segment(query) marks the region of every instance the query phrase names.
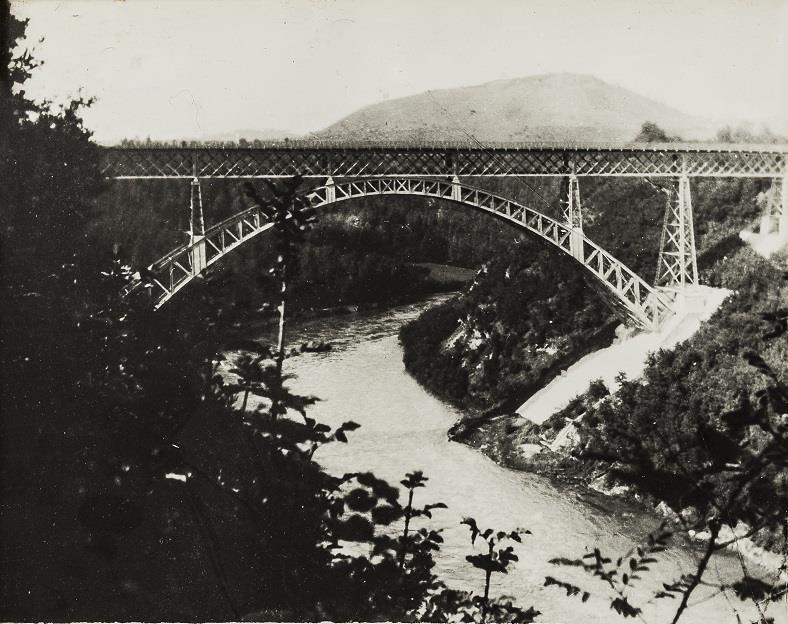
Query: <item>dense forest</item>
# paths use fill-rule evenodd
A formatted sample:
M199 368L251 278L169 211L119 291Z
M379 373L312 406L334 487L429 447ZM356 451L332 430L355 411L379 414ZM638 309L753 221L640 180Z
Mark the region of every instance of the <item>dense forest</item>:
M298 201L297 179L283 181L272 190L257 189L273 215L272 237L262 239L160 311L119 294L137 268L182 240L188 188L106 182L100 174L99 151L81 117L90 99L77 99L58 107L28 99L24 84L38 65L23 40L27 23L13 18L8 0L0 0L0 90L0 176L4 181L0 233L2 237L1 416L0 615L15 621L325 621L534 621L539 611L491 596L491 578L518 564L512 547L526 531L497 532L466 517L470 545L481 542L483 549L465 558L479 576L478 592L448 588L433 572L443 538L431 523L432 513L444 505L430 499L427 476L415 470L394 486L369 473L327 474L312 457L322 445L352 443L353 421L332 429L308 416L316 397L292 394L282 369L286 344L267 345L249 339L244 321L270 320L272 309L287 291L300 309L397 298L419 274L415 263L450 262L468 266L485 260L487 253L517 254L527 243L510 232L436 206L372 204L313 223ZM235 188L205 185L212 219L231 213L244 200ZM536 189L512 180L499 189L528 201L557 196L547 184ZM513 324L532 301L550 315L554 304L539 292L508 306L505 321ZM775 594L786 588L755 585L746 573L736 592L743 600ZM510 279L487 266L471 290L491 299L495 292L484 276ZM528 246L531 263L517 266L522 279L535 272L544 250ZM640 612L619 593L611 598L611 608L627 617ZM758 441L773 467L783 458L766 435ZM535 323L521 326L543 345L554 335ZM588 595L550 576L546 584L586 601ZM667 536L661 530L646 553L657 557ZM598 303L589 295L580 311L591 319ZM567 267L558 267L562 278L584 292ZM726 238L706 231L709 251ZM694 580L674 591L689 598ZM551 297L550 279L533 275ZM779 388L761 402L767 406L781 397ZM594 192L589 188L589 215L594 215ZM631 262L645 252L632 244ZM632 568L649 565L644 553ZM753 417L743 404L739 418ZM744 511L760 513L751 500ZM226 352L240 353L228 363Z

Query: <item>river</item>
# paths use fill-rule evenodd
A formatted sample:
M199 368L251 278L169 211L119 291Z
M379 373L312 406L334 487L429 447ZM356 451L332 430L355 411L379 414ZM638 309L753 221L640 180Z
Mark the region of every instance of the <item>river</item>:
M508 575L493 575L491 594L513 596L521 607L532 605L542 612L539 621L597 623L625 620L609 608L610 597L603 584L578 570L549 564L551 557L579 557L589 548L598 547L615 560L660 523L658 518L596 494L587 494L561 487L541 477L502 468L477 451L447 439L446 431L459 415L456 410L427 393L405 372L397 333L401 325L444 296L383 312L316 319L291 328L290 344L313 340L331 341L334 348L331 352L305 354L285 361L286 371L298 377L290 384L294 390L321 398L309 415L332 426L351 419L362 426L350 434L350 444L335 443L321 448L316 458L328 470L335 473L370 470L396 485L406 472L421 470L430 478L426 488L417 490L416 504L440 501L448 505L448 510L436 510L432 520L418 519L417 525L443 529L444 546L436 556L436 572L449 586L483 591L483 574L464 560L473 550L466 526L459 525L462 517L473 516L481 526L505 530L525 527L531 531L516 548L520 559ZM690 570L699 553L684 544L661 554L659 562L633 593L632 603L644 608L643 619L648 623L669 622L678 601L665 599L645 603L662 581L674 580ZM710 596L711 590L698 589L682 622L735 622L732 605L741 610L742 621L757 619L735 597ZM715 556L707 577L712 583L740 575L739 561L733 556ZM593 593L586 604L554 587L543 587L547 574L578 584ZM788 620L776 605L767 613L781 623Z

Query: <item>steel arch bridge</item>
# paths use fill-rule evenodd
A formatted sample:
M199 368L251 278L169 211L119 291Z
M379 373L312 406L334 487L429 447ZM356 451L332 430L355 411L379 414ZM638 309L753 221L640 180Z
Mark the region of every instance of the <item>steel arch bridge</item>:
M632 321L644 329L656 330L673 311L676 300L698 283L698 276L690 186L691 178L760 178L772 181L760 230L775 230L788 245L788 145L640 144L599 145L533 144L509 143L494 145L447 143L425 145L400 143L347 143L306 140L275 142L247 147L215 145L104 148L102 171L106 177L118 179L191 179L190 240L151 265L145 272L156 308L161 307L205 269L253 237L272 227L259 207L249 209L205 230L200 179L245 179L289 177L295 175L327 182L305 194L316 208L359 197L375 195L417 195L453 201L505 221L544 240L575 259L599 281ZM653 287L584 235L578 180L583 177L637 177L662 179L666 202L656 277ZM566 178L568 190L562 220L556 220L517 202L462 183L459 176L479 178L540 176ZM136 279L126 289L127 294L142 287L143 279ZM345 179L334 184L333 177Z
M373 178L337 183L331 182L304 193L313 208L319 208L362 197L385 195L409 195L442 199L466 206L509 223L540 238L576 260L614 296L635 323L645 329L656 329L671 312L671 302L669 297L653 288L620 261L584 235L582 231L517 202L459 182L425 178ZM203 235L169 253L149 267L149 281L155 285L154 307L161 307L204 270L248 241L273 227L260 206L254 206L207 229ZM141 288L142 279L130 283L127 292Z

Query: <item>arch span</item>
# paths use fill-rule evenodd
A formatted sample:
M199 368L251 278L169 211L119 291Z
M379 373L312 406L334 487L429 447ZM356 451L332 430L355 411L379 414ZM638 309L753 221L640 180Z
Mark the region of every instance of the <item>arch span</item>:
M622 306L631 320L644 329L655 330L672 311L671 302L664 294L653 288L616 258L589 239L579 230L514 201L459 182L422 178L375 178L335 183L329 179L328 183L305 193L314 209L361 197L383 195L406 195L425 196L455 202L502 220L539 237L573 258L596 278ZM154 306L158 309L203 271L244 243L273 227L258 205L214 225L191 243L177 248L148 267L145 276L133 280L126 289L126 294L141 287L145 281L154 285Z

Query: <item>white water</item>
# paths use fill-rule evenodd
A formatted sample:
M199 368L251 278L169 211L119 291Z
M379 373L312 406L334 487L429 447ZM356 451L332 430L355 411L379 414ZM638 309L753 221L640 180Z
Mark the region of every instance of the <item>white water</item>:
M310 415L333 426L350 419L363 426L351 434L350 444L332 444L320 450L317 459L333 473L371 470L395 484L409 471L422 470L429 477L428 488L417 490L417 504L443 501L450 509L436 511L430 526L444 528L445 545L437 556L437 572L448 585L481 591L483 576L464 560L472 551L467 528L458 524L464 516L473 516L481 525L506 530L522 527L533 531L518 548L520 559L508 576L494 575L492 593L513 595L521 606L533 605L543 613L539 621L596 623L626 621L609 609L609 596L602 584L572 568L559 568L547 562L557 556L578 557L595 545L614 558L625 553L659 523L659 519L595 495L577 494L539 477L502 468L473 449L447 440L446 431L460 414L427 393L403 370L402 353L396 337L399 326L427 306L423 304L372 315L315 320L296 330L291 342L296 344L309 339L332 341L336 348L329 353L307 354L286 361L287 371L299 375L292 388L322 398ZM669 622L676 602L662 599L650 605L645 602L659 586L658 580L670 581L691 570L696 554L685 546L662 555L660 564L643 580L643 589L635 592L632 601L644 608L644 620L650 623ZM730 606L721 596L707 600L709 591L699 590L682 622L736 622ZM555 588L542 587L547 574L578 584L595 595L585 604ZM738 563L732 556L714 558L708 580L729 579L739 573ZM784 614L769 612L782 624L788 620ZM742 611L743 622L755 619L749 611Z
M754 232L747 230L741 231L739 235L741 239L749 245L758 254L767 259L781 252L788 251L788 232L772 231L772 224L769 217L763 217L760 228L758 232Z

